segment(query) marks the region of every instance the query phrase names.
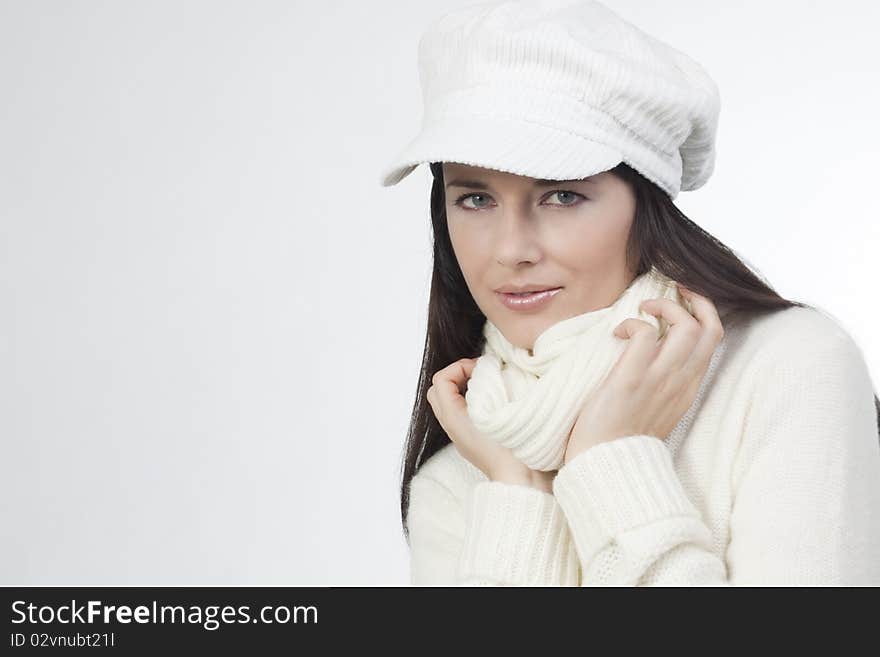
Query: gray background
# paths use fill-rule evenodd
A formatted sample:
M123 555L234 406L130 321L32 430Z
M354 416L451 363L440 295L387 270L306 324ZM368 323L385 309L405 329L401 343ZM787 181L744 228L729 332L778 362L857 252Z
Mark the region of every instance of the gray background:
M395 188L379 187L379 170L418 130L421 108L415 52L421 30L438 14L468 2L120 2L0 1L0 385L0 584L406 584L409 563L398 516L398 470L423 344L430 267L427 169L423 166ZM717 81L723 95L716 172L704 189L680 195L678 206L757 268L786 296L822 306L840 320L862 347L876 383L880 367L876 269L880 224L876 205L880 63L877 3L846 1L657 2L610 0L606 4L647 31L697 58Z

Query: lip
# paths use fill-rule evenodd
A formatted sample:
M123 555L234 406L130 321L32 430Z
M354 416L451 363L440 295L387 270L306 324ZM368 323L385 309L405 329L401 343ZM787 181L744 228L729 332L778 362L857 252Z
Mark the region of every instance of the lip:
M518 295L510 293L496 292L499 299L507 308L517 311L533 311L545 307L558 293L563 288L559 287L539 292L522 295Z
M524 283L520 284L514 283L507 284L495 289L494 291L502 293L513 293L534 292L538 292L555 289L562 286L557 286L540 283Z

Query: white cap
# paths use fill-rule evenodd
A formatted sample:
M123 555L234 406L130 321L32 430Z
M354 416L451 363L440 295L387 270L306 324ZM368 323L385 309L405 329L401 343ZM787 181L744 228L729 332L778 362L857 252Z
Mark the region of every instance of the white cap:
M424 107L420 133L383 169L381 185L395 185L423 162L456 162L538 178L558 180L581 179L625 162L676 199L678 192L700 188L713 173L720 98L717 85L695 60L648 35L595 0L508 0L478 3L446 14L432 23L419 41L418 64Z

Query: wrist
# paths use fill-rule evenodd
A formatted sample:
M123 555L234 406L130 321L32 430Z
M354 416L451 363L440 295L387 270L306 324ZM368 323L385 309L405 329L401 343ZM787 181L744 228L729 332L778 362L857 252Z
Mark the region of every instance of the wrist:
M531 479L528 474L525 472L514 470L501 470L497 471L491 471L489 474L489 479L493 481L512 484L525 485L531 485Z
M494 472L490 474L489 479L493 481L516 485L520 485L537 489L548 493L552 493L552 478L548 477L549 473L527 470L529 471L504 471Z
M597 445L614 440L616 438L604 438L606 439L593 440L588 443L573 443L570 441L563 455L563 466L570 462L579 455Z

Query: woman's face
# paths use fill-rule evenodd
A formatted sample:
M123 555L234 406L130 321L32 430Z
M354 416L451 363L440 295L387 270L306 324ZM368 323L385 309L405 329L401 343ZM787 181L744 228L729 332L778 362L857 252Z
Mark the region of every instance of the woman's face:
M635 199L629 186L621 179L608 171L580 180L551 183L500 171L451 162L443 164L448 225L452 246L471 294L486 317L493 322L510 342L525 349L531 349L536 338L545 330L561 320L612 305L633 279L635 274L627 269L625 258L626 245L635 210ZM548 288L562 287L543 307L528 310L510 309L495 290L506 285L532 285Z

